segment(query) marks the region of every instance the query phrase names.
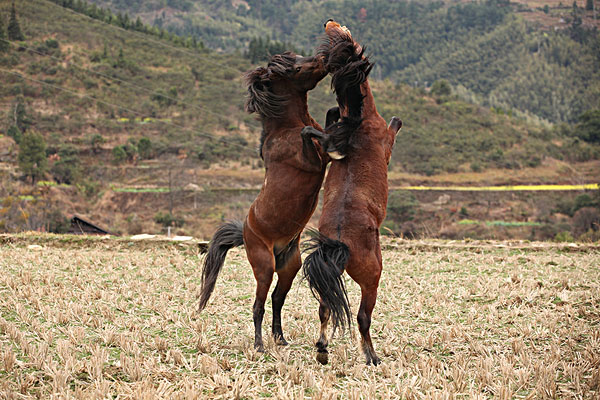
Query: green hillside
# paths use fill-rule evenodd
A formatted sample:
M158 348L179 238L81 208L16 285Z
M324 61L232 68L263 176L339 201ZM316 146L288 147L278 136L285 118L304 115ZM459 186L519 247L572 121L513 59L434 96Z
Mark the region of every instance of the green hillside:
M49 0L34 0L16 3L16 14L24 38L5 40L12 1L0 0L0 52L0 231L43 230L63 233L68 224L65 217L76 212L120 233L161 232L167 224L179 233L209 237L223 218L242 218L262 181L262 165L256 151L261 128L255 117L243 112L245 92L241 74L254 66L241 52L218 52L189 36L180 37L121 14L117 15L80 1L66 1L67 9ZM598 128L599 112L589 112L576 126L535 124L508 109L484 107L463 101L461 88L453 88L444 80L436 80L428 90L373 77L371 81L378 109L386 120L397 114L404 122L390 165L393 186L427 182L544 183L596 182L598 162L600 156ZM441 220L452 224L453 232L428 232L455 238L463 234L460 218L489 220L489 203L471 202L466 198L443 209L433 206L437 193L416 199L398 194L390 200L392 229L417 235L420 228L405 226L393 215L411 215L421 206L418 223L427 226ZM509 222L535 214L539 220L555 212L549 202L540 202L546 208L513 199L495 203L501 217ZM309 96L310 111L320 122L335 100L327 78ZM543 237L551 237L570 228L549 220L552 227ZM571 215L580 210L566 200L560 209ZM376 62L386 54L372 50L372 58ZM588 200L577 203L582 207L598 203Z
M28 131L37 131L46 138L48 155L57 154L62 158L75 154L91 161L82 163L79 173L97 163L102 165L125 164L155 158L167 160L176 156L192 164L208 166L218 162L239 160L246 164L258 165L255 149L260 132L259 122L243 111L244 91L241 74L253 66L239 54L223 54L198 46L190 46L188 41L132 22L122 23L126 19L78 2L71 10L46 0L33 0L17 6L25 41L13 42L1 56L0 74L4 83L0 89L3 132L16 138ZM483 108L461 101L442 80L429 92L393 82L372 80L380 113L387 119L396 114L405 121L402 136L403 145L395 148L391 170L428 174L466 170L480 171L489 168L517 168L539 165L546 156L575 162L598 158L598 148L571 137L573 130L566 128L559 130L531 124L500 109ZM326 80L310 94L311 113L321 121L326 109L336 103ZM74 180L55 167L54 178L60 182ZM3 0L0 4L2 15L8 16L11 2ZM22 110L25 122L14 123L16 109ZM377 63L383 54L373 51L373 58ZM82 14L95 15L95 20Z
M576 122L580 114L600 105L600 41L593 11L567 3L537 8L501 0L447 4L441 1L430 2L365 0L338 0L236 1L226 2L178 0L157 1L93 0L98 4L141 17L147 22L180 34L192 34L213 48L244 51L254 36L290 42L301 48L310 49L321 31L322 22L330 16L348 25L357 38L368 45L369 50L378 57L374 76L381 78L389 77L394 81L424 87L439 79L445 79L464 90L464 95L480 104L525 112L553 122ZM541 25L539 19L552 21ZM525 23L526 18L536 23Z

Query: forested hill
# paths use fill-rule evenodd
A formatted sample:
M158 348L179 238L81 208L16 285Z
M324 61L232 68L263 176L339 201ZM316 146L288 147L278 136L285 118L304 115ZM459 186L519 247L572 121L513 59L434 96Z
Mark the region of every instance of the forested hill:
M8 41L0 53L0 147L14 140L16 146L27 133L38 133L44 137L50 175L58 182L72 183L84 176L106 179L106 169L153 159L163 162L176 157L183 162L209 167L217 163L239 162L257 167L259 162L255 149L260 135L260 124L243 110L245 92L241 76L253 65L239 53L223 54L204 47L200 41L167 33L123 15L116 15L81 2L73 2L64 8L53 0L31 0L16 4L24 39ZM593 125L600 117L590 113L590 124L555 129L533 124L499 108L486 108L461 101L445 81L437 81L429 91L386 80L373 80L372 84L379 111L387 119L398 114L404 121L401 146L396 146L390 167L394 170L430 175L444 172L479 171L491 168L517 168L538 166L548 157L574 162L600 158L598 146L587 142L598 141ZM309 102L312 115L322 122L325 112L335 101L327 79L310 93ZM0 16L9 16L12 2L0 0Z
M322 22L331 17L347 24L356 37L367 45L377 63L374 76L425 88L440 79L445 79L458 89L462 96L480 104L529 113L553 122L576 122L579 116L600 103L600 42L593 12L593 0L571 3L537 2L536 7L499 0L447 4L441 1L421 2L412 1L356 0L215 1L207 0L92 0L97 4L141 17L143 21L180 34L193 35L210 47L217 49L246 51L253 37L291 43L296 47L311 50L322 28Z

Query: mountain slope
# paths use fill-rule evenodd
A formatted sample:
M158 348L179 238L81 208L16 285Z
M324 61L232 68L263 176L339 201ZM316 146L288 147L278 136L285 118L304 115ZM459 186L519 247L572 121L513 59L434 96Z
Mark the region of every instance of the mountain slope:
M247 164L257 164L255 148L260 134L260 124L243 111L245 92L241 75L252 66L241 55L221 54L205 49L189 49L137 31L126 30L79 14L46 0L33 0L19 5L18 9L27 40L19 44L14 43L1 60L3 84L0 93L4 101L1 107L6 133L10 127L11 114L19 103L23 104L30 120L30 129L39 131L47 138L49 155L58 154L65 143L73 144L81 156L89 158L88 166L101 162L104 167L112 161L127 162L116 157L115 148L121 146L130 162L140 159L155 158L167 160L172 156L193 164L210 165L225 160L240 160ZM396 114L404 120L403 137L409 138L408 143L395 149L391 169L426 174L493 168L517 168L537 165L547 156L577 161L580 148L589 147L585 160L597 157L598 150L559 133L509 115L469 104L446 92L427 92L404 85L372 80L379 111L387 119ZM315 118L322 120L326 109L336 103L326 79L310 95L310 109ZM139 150L141 138L149 138L151 151ZM10 6L9 1L1 0L0 11L6 13ZM377 62L381 55L373 52L373 60Z
M229 1L225 2L180 0L163 2L149 1L93 0L98 4L142 17L145 21L181 34L193 34L213 48L244 50L253 36L264 36L289 42L306 50L311 49L319 34L322 22L331 17L348 25L359 40L364 43L379 59L373 76L424 87L439 79L445 79L472 92L480 104L519 110L553 122L574 122L584 112L600 104L600 41L592 11L577 7L549 2L550 6L541 10L539 2L531 6L499 0L461 3L365 0L347 0Z

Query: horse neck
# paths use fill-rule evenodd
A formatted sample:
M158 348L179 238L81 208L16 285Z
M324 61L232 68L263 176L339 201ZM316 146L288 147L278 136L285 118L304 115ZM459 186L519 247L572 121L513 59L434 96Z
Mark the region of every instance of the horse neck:
M362 105L360 111L362 120L377 113L373 96L369 84L367 80L360 85L360 94L363 96L362 101ZM341 116L349 116L349 108L348 99L347 97L343 103L339 103L341 110ZM338 97L338 101L340 100Z
M368 80L364 80L366 81L361 84L361 92L364 96L363 100L363 104L362 111L363 117L368 117L366 116L377 114L377 111L375 105L374 98L372 94Z
M303 92L297 93L296 91L287 101L282 116L278 118L263 118L263 126L265 131L268 132L276 131L293 126L313 126L312 119L308 111L307 96L307 92Z

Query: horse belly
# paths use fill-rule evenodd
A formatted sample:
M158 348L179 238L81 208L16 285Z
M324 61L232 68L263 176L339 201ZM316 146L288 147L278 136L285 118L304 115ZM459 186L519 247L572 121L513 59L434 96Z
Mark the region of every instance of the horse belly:
M262 231L274 240L292 238L302 230L312 215L316 207L322 178L312 176L308 178L299 173L295 181L277 182L271 176L267 176L261 192L251 207L253 229Z

